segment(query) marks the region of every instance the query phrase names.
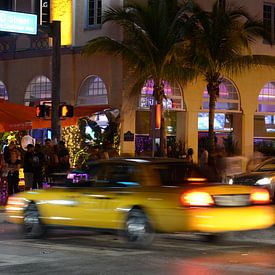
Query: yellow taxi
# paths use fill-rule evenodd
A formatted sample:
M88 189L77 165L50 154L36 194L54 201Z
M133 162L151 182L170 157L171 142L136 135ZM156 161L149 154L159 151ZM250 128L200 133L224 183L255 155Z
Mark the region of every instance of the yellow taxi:
M152 240L155 232L164 232L168 233L181 232L193 232L215 234L228 231L237 231L268 228L274 224L274 215L268 191L247 186L222 185L216 182L211 171L201 171L197 166L182 160L164 159L118 158L93 163L87 171L87 178L78 182L67 182L65 186L47 189L22 192L10 197L6 206L6 211L10 221L21 224L26 237L41 237L49 227L78 227L98 229L107 229L124 232L128 241L138 246L148 245Z

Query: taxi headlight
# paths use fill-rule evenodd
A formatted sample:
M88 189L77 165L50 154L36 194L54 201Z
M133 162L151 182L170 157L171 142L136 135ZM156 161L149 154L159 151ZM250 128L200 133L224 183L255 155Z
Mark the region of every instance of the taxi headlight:
M263 178L257 181L256 184L257 185L261 185L261 186L265 185L269 185L271 182L271 178L266 178L268 177L264 178Z

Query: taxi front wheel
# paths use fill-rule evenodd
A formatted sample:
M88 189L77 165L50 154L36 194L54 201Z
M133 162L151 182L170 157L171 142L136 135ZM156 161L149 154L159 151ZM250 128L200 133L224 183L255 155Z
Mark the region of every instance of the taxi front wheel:
M131 245L135 247L140 247L140 248L149 246L153 241L155 233L154 235L154 229L147 216L142 209L132 209L129 213L126 221L125 230L125 234L127 239L130 244Z
M35 203L30 203L27 207L24 214L23 225L23 233L26 238L39 238L45 235L46 231L46 227L43 225L41 221L39 212L37 207Z

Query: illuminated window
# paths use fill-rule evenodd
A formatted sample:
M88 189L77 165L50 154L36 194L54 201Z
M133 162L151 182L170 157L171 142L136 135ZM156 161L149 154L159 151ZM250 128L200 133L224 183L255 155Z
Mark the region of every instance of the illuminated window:
M185 108L184 104L180 87L176 84L172 85L168 82L164 80L164 92L166 97L167 98L163 100L163 105L165 109L174 110L185 110ZM141 90L141 93L139 103L139 107L142 109L149 109L151 105L153 105L154 100L153 93L154 85L154 81L152 80L148 80Z
M26 90L25 97L24 101L26 106L33 106L37 105L41 103L41 101L49 101L51 100L52 90L52 85L50 80L45 76L37 76L30 82Z
M227 80L228 79L223 79L219 87L220 91L219 92L219 96L216 103L216 110L223 111L227 111L236 112L240 111L240 103L238 91L231 81ZM208 110L209 108L209 97L207 89L205 89L203 93L203 102L202 109L204 110Z
M88 25L91 26L96 25L100 25L102 22L102 0L88 0Z
M96 76L89 76L82 84L80 90L79 97L78 95L77 105L83 105L81 106L88 105L107 105L108 103L108 95L106 87L103 81L100 77Z
M265 3L263 7L263 20L264 26L266 30L270 35L271 38L274 42L275 38L275 4L267 3Z
M275 112L275 82L268 82L262 89L258 97L258 112Z
M8 93L4 84L1 80L0 82L0 99L8 100Z

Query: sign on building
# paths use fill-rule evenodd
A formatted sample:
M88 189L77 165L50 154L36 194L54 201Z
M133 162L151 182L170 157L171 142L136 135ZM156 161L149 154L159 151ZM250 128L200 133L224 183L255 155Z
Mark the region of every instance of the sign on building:
M19 33L36 35L37 33L37 15L25 13L12 12L8 11L0 10L0 31Z
M40 14L41 14L40 20L41 24L40 22L41 25L46 25L50 23L50 0L41 0Z

